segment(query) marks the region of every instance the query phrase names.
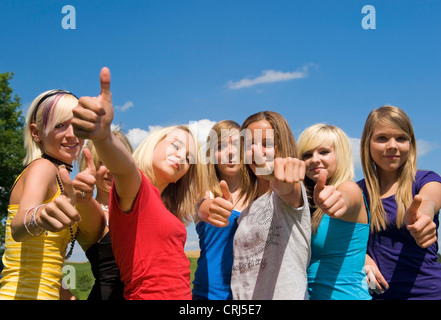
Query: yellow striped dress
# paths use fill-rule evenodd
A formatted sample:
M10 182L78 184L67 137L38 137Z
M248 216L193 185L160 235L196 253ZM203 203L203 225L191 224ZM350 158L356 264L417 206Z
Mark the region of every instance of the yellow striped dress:
M68 228L60 232L44 234L37 237L33 237L21 242L17 242L12 238L10 225L12 220L18 211L18 204L8 205L8 216L6 224L5 241L5 251L3 257L4 268L2 274L0 293L0 299L4 300L8 299L27 300L58 300L62 276L62 269L67 247L71 239L71 232ZM43 202L49 203L62 193L59 187L57 193L50 199ZM77 226L72 226L74 234Z

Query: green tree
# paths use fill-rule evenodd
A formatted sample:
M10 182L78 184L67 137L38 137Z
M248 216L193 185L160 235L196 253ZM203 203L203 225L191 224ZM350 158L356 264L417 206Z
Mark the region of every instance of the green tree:
M13 73L5 72L7 73L0 73L0 217L1 221L0 234L0 255L2 255L4 250L4 234L5 222L7 215L7 209L9 202L10 191L16 177L23 169L22 161L25 155L23 140L24 121L20 107L20 99L16 93L12 98L12 89L9 85L9 81L13 78Z

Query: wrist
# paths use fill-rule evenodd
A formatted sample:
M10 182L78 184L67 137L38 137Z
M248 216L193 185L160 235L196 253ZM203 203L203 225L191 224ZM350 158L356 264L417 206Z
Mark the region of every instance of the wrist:
M27 233L33 237L37 237L44 233L45 231L47 235L47 231L45 229L38 225L37 221L36 220L36 215L38 211L38 209L44 204L42 204L38 206L30 209L25 213L23 223Z

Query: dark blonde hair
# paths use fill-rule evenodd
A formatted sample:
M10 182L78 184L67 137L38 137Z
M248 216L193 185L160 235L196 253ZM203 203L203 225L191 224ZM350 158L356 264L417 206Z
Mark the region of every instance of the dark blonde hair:
M274 130L274 138L275 158L285 158L287 157L298 158L298 154L297 145L293 134L285 118L277 112L269 111L262 111L249 116L244 122L241 127L241 134L253 123L260 121L267 121ZM242 185L244 186L240 194L241 198L243 196L246 202L252 201L257 195L257 179L254 173L247 164L242 161L241 169ZM242 140L241 147L241 156L244 157L244 148L246 148L247 143ZM244 139L243 134L241 139Z
M216 164L217 162L215 158L215 152L218 148L218 145L222 138L222 130L229 130L231 135L236 133L239 134L240 125L234 121L230 120L223 120L213 125L211 129L213 134L210 134L207 138L207 150L206 154L208 161L207 167L208 175L208 186L209 190L213 193L214 197L222 196L222 194L219 183L220 183L219 174ZM214 139L215 136L218 139Z
M363 131L361 139L361 159L367 191L369 196L371 220L371 231L378 232L385 229L388 222L385 214L380 195L380 177L378 173L377 167L370 154L370 142L376 126L380 124L392 127L402 131L405 136L410 140L410 147L409 154L407 159L398 170L398 188L395 196L395 200L397 204L397 216L396 223L398 228L403 225L404 214L406 209L412 202L412 187L417 169L417 152L415 136L411 122L406 113L400 108L393 106L384 106L371 111L367 119Z

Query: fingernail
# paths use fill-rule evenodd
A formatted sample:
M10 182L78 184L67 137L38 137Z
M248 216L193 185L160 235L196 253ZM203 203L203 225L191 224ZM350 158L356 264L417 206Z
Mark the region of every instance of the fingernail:
M57 168L59 168L59 170L64 169L66 169L66 166L65 165L61 165Z

